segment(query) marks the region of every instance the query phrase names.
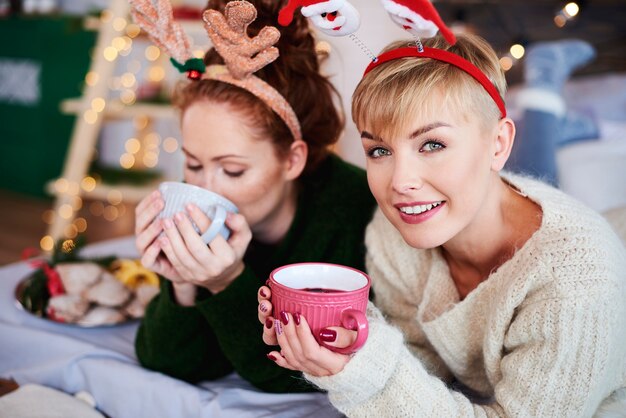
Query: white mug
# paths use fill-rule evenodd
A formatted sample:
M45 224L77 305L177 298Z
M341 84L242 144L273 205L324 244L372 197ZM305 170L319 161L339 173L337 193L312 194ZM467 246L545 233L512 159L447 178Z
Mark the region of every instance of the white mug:
M201 235L202 241L208 244L220 233L227 240L230 235L230 230L226 227L225 222L228 212L238 213L238 209L234 203L222 196L216 193L200 187L180 182L164 182L159 185L159 190L165 202L165 205L158 218L172 218L176 213L181 212L186 213L185 206L190 203L194 204L211 219L211 226ZM194 222L194 227L199 234L200 232Z

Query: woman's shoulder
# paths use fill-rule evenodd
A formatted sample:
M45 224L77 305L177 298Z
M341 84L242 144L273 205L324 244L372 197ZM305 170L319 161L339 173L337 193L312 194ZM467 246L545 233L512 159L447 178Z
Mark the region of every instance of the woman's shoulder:
M617 238L610 225L603 216L568 194L554 187L535 179L518 175L507 174L505 179L519 189L522 193L539 205L542 211L542 223L540 229L541 235L558 237L559 239L580 237L592 235L599 236L611 240Z
M623 284L626 280L626 249L604 217L569 195L551 186L531 178L507 174L506 180L515 186L524 194L541 206L542 212L541 226L530 239L525 253L545 267L552 278L562 285L566 283L587 283L594 282L599 285L603 282L612 278Z

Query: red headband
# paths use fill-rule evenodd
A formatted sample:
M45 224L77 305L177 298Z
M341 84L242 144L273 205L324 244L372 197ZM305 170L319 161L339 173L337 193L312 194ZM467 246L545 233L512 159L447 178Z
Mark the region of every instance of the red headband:
M434 48L424 47L421 53L416 46L400 48L388 51L378 56L376 60L371 62L366 69L363 75L364 76L371 70L384 63L393 60L406 57L429 58L444 62L453 65L467 73L480 83L497 105L500 111L502 119L507 116L506 109L503 99L491 81L486 77L484 73L473 64L456 54L443 50Z

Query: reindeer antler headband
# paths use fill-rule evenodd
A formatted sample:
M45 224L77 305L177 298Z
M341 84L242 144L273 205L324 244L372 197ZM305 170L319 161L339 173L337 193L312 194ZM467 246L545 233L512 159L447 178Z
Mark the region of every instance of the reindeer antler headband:
M297 8L301 7L301 13L306 17L320 30L324 33L331 36L350 35L372 59L363 76L376 67L392 60L409 57L434 59L455 66L468 74L481 84L494 101L500 111L502 118L506 117L506 110L504 102L497 89L485 74L477 67L467 60L456 54L440 49L422 47L420 37L434 37L439 30L450 45L456 44L456 38L440 17L437 11L428 0L380 0L383 6L393 21L412 35L416 41L416 47L399 48L386 52L376 57L352 34L360 27L360 17L355 8L346 0L289 0L286 6L279 12L279 23L286 26L290 23Z
M223 14L215 10L206 10L203 15L206 30L215 48L224 60L225 65L213 65L206 67L201 59L193 57L187 37L179 24L173 19L172 8L169 0L129 0L132 6L131 13L136 23L149 34L154 43L169 54L174 65L182 72L187 72L188 77L193 80L204 79L216 80L240 87L257 97L270 107L285 123L295 140L302 140L300 124L294 110L284 97L275 88L252 74L279 57L279 50L273 46L279 39L281 33L274 27L266 26L253 38L247 36L247 27L256 19L257 13L256 8L250 3L244 0L238 0L227 3Z

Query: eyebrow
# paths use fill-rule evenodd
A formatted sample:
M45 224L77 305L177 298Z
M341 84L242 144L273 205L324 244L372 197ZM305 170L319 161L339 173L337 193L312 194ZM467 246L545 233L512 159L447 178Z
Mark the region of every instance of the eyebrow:
M182 152L187 156L196 159L198 159L195 155L190 152L183 146L184 147L181 147Z
M452 126L448 124L443 122L435 122L430 124L429 124L415 130L409 137L410 139L414 139L424 134L425 133L440 127L448 127Z
M247 159L247 157L239 155L233 154L226 154L221 156L213 157L212 160L215 161L219 161L223 159L231 157L236 158L243 159ZM183 153L190 157L194 159L198 160L200 159L183 147L182 148Z
M409 139L414 139L434 129L441 127L449 127L452 125L442 122L435 122L424 126L417 129L409 135ZM366 131L361 131L361 139L368 139L380 142L382 141L382 138L376 137L372 134Z

